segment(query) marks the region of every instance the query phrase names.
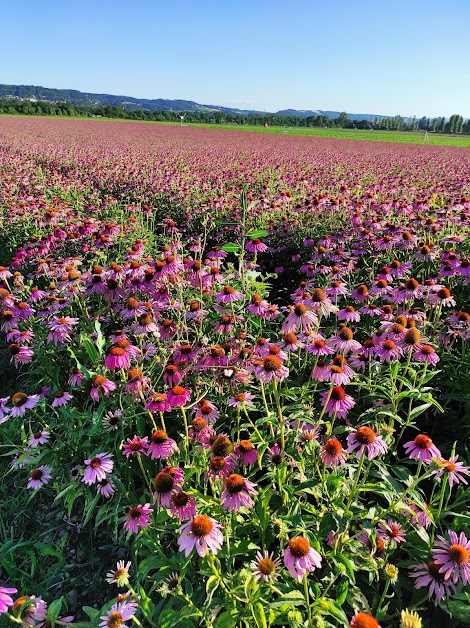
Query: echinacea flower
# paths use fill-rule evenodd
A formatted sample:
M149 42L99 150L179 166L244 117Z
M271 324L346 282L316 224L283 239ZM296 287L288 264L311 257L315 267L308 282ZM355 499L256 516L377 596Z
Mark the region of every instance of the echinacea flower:
M114 466L113 455L109 453L104 452L97 454L93 457L85 460L84 463L86 466L82 480L85 484L90 485L105 479L107 474L111 473Z
M180 468L167 467L156 475L153 482L155 490L154 495L155 501L161 506L165 508L170 508L171 499L174 493L181 490L184 477Z
M133 618L136 612L137 608L136 604L116 603L111 608L106 615L100 616L101 621L100 624L100 628L130 628L130 624L125 623Z
M454 456L447 460L440 460L442 459L433 460L437 466L437 470L434 475L435 478L439 478L445 475L448 477L448 482L451 487L455 484L462 483L467 485L468 483L464 476L466 475L470 475L470 468L465 466L462 462L458 462L458 456Z
M46 485L52 477L52 469L44 464L39 467L34 469L30 472L30 478L27 485L27 489L39 489Z
M131 561L127 561L127 563L123 560L118 561L116 566L116 570L107 572L106 577L106 582L109 584L117 584L118 587L124 587L128 586L129 582L128 572L131 565Z
M263 555L259 550L256 554L256 559L250 562L250 566L254 574L256 581L262 580L265 582L272 582L276 577L276 570L280 567L281 563L280 558L273 559L273 553L264 552Z
M287 548L284 553L284 563L291 576L300 582L305 573L313 571L317 568L321 568L322 560L321 555L315 550L311 546L308 540L305 537L299 536L289 540Z
M147 452L151 459L167 459L174 453L179 450L175 441L169 437L167 433L163 430L155 430L151 437Z
M382 454L386 453L388 449L387 445L383 440L372 428L365 426L359 428L353 433L348 436L347 441L348 447L346 451L350 454L357 449L356 457L359 459L363 453L366 453L368 459L371 460Z
M351 619L350 624L350 628L380 628L378 621L371 615L367 613L361 613L363 612L357 614Z
M255 488L256 485L247 479L238 474L232 474L225 478L225 489L222 493L221 498L221 504L222 508L231 512L238 512L242 506L248 509L252 507L253 503L251 496L255 496L259 493Z
M189 401L191 397L191 392L190 390L178 385L179 386L173 386L167 394L168 402L172 408L182 407L185 406Z
M20 416L24 416L27 409L33 409L40 399L39 395L28 395L22 392L18 392L13 395L11 399L13 408L11 408L10 413L11 418L15 418Z
M432 549L432 554L435 562L439 567L439 572L443 574L445 581L451 580L455 585L461 579L464 586L470 583L470 542L462 531L458 537L456 532L449 530L448 532L449 540L442 536L438 536L437 547Z
M36 447L39 445L45 444L49 440L50 436L49 432L41 430L33 434L28 441L28 445L31 447Z
M423 463L430 463L433 458L441 458L441 453L433 443L430 437L424 434L419 434L414 440L408 442L403 445L406 453L411 459L418 460Z
M281 329L282 333L287 333L307 330L314 326L319 322L315 312L308 310L307 306L302 303L297 303L286 319Z
M321 450L320 457L324 465L336 467L341 464L344 464L346 460L346 456L342 445L338 439L333 437L326 441Z
M196 500L189 494L183 491L173 492L171 497L170 508L171 515L178 517L180 521L191 519L197 514Z
M406 535L404 530L401 525L394 521L390 519L383 523L379 523L377 533L385 540L391 541L398 544L405 542Z
M416 578L415 584L415 588L429 587L428 596L430 600L434 595L436 607L441 602L444 597L449 598L457 589L450 579L445 580L444 575L440 570L441 565L434 561L426 563L423 563L412 567L411 577Z
M413 359L424 362L429 365L435 366L440 360L439 355L435 352L434 348L429 345L422 344L418 348L413 354Z
M22 620L22 626L25 628L36 628L42 626L47 613L47 603L40 597L38 597L34 596L22 596L16 599L12 607L12 614ZM31 604L23 606L23 605L30 600Z
M13 606L14 602L10 595L17 593L17 588L0 587L0 615L8 611L8 607Z
M138 455L148 455L148 437L144 437L142 438L136 435L131 439L127 437L127 443L124 443L122 447L122 453L127 457Z
M255 464L257 460L258 456L258 452L254 447L250 440L241 440L239 444L234 447L234 453L236 456L244 466L249 466Z
M265 384L269 383L273 380L279 382L289 376L289 369L283 365L280 359L274 355L268 355L262 362L255 367L255 375L258 380Z
M65 405L72 399L72 395L67 392L59 391L55 393L54 394L54 398L52 402L52 407L59 407Z
M109 397L110 393L116 389L116 384L102 375L96 375L91 379L92 387L90 393L90 397L96 402L98 402L100 398L100 391L102 391L105 396Z
M153 509L149 507L151 503L147 503L143 505L140 504L131 508L126 516L126 519L124 523L124 529L128 532L137 534L139 530L139 527L144 528L148 527L148 526L151 521L150 513L152 513Z
M348 395L341 386L335 386L329 391L323 391L320 395L321 402L324 407L326 402L326 411L330 417L331 416L335 415L339 418L343 418L347 416L348 411L355 406L355 402L352 396Z
M214 555L221 549L223 542L223 535L221 531L222 525L212 518L206 515L197 515L181 527L178 541L179 551L184 551L187 558L195 547L199 556L205 557L209 549Z

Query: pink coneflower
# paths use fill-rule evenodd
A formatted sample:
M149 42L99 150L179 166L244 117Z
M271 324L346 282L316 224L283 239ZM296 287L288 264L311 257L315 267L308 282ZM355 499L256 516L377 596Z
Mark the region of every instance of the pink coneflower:
M250 566L255 576L255 581L263 580L266 582L272 582L276 577L276 570L281 566L281 558L274 559L273 554L266 551L262 554L258 551L256 554L256 559L250 562Z
M358 341L354 340L354 335L352 330L348 327L344 327L338 332L337 336L332 337L328 339L327 343L331 347L336 351L342 353L350 352L354 352L361 348L361 345Z
M456 305L455 299L451 295L450 291L447 288L443 287L436 292L429 295L427 300L430 305L435 306L440 305L444 307L452 307Z
M143 505L138 505L131 508L126 516L126 519L124 523L124 529L128 532L134 533L138 533L139 527L144 528L148 527L148 526L151 521L150 513L152 513L153 509L149 507L151 503L146 503Z
M412 568L414 573L409 574L411 577L416 578L415 588L429 587L428 596L430 600L434 595L436 607L444 597L449 597L456 591L456 587L449 579L445 580L444 574L440 572L441 565L434 561L428 563L424 563L417 565Z
M377 357L382 361L391 362L389 361L399 360L403 352L400 346L390 339L387 339L375 346L374 352Z
M34 433L30 438L27 444L31 447L36 447L43 444L47 443L50 437L50 436L49 432L45 431L41 431Z
M160 333L156 323L148 313L144 312L138 318L136 323L132 327L132 329L136 335L152 335L156 339L160 338Z
M59 391L55 393L54 394L54 398L52 402L52 407L59 407L65 405L72 399L72 395L67 392Z
M435 352L434 348L429 345L421 345L418 350L413 353L413 359L418 360L424 362L429 365L435 366L440 360L440 358L436 352Z
M115 493L115 488L109 479L105 479L98 482L96 486L97 493L108 499Z
M217 407L213 403L206 399L203 399L198 402L194 409L195 411L195 418L201 418L205 419L209 423L214 423L217 419L219 417L219 413Z
M306 345L306 351L313 354L313 355L318 356L330 355L334 353L334 350L326 344L326 342L322 337L317 337L312 344Z
M259 238L253 238L246 243L246 250L247 250L254 253L263 252L267 251L268 249L267 245L262 242Z
M30 472L30 478L27 485L27 489L39 489L46 485L52 477L52 469L44 464L39 467L34 469Z
M339 320L344 320L348 322L359 322L361 318L359 312L357 312L353 306L349 305L343 309L338 311L337 316Z
M42 626L47 613L47 603L40 597L38 597L34 596L22 596L16 599L12 607L12 614L16 617L20 616L23 628L37 628ZM32 601L31 605L25 607L20 611L23 604L28 601Z
M11 363L12 361L17 369L20 364L26 364L30 362L34 356L34 352L31 348L14 343L8 346L8 351L11 357Z
M251 496L256 496L258 492L255 487L257 485L238 474L230 474L225 480L225 489L221 495L221 504L222 508L231 512L238 512L242 506L248 509L252 507L253 503Z
M210 460L208 468L206 474L206 480L210 479L214 480L218 478L225 478L229 476L233 472L235 465L235 461L232 455L213 455Z
M324 406L329 396L329 399L326 407L326 411L329 416L333 416L335 413L338 418L345 418L350 409L351 409L355 406L355 402L352 396L346 394L345 390L340 386L334 386L329 395L329 391L323 391L320 395L322 405Z
M128 369L130 366L130 357L123 348L117 346L113 346L106 357L105 362L105 367L108 369L113 371L117 369Z
M127 457L138 455L148 455L148 449L149 445L147 436L142 438L136 435L135 435L133 439L127 438L127 443L124 443L122 447L122 453Z
M164 368L163 375L163 380L166 385L170 387L177 386L183 377L183 372L179 369L177 365L173 364L169 364Z
M180 491L183 481L183 474L180 468L166 467L165 469L158 473L154 479L154 489L155 487L154 497L155 501L161 506L165 508L170 508L171 499L174 493Z
M78 368L74 367L68 381L69 386L75 387L80 386L83 380L86 379L86 375L81 371Z
M173 492L171 499L170 506L169 506L171 514L178 517L180 521L191 519L196 516L197 512L196 499L183 491Z
M125 623L133 618L138 607L132 603L127 604L125 603L116 603L111 608L106 615L100 616L101 621L100 624L100 628L129 628L130 624Z
M188 434L194 441L202 445L203 449L211 449L211 439L215 436L215 432L213 428L208 425L206 419L199 417L192 420L191 425Z
M366 285L362 284L363 285L359 285L356 289L353 289L350 296L361 303L363 303L369 300L370 296L368 287Z
M313 311L309 311L305 305L301 303L297 303L283 324L281 330L284 333L303 331L312 327L318 324L318 320L316 315Z
M14 604L14 602L10 595L17 593L17 589L15 588L0 587L0 615L8 611L8 608Z
M107 474L112 472L114 466L113 455L106 452L98 453L93 457L85 460L84 463L86 466L82 480L86 484L90 485L105 479Z
M328 368L328 375L325 381L331 381L334 385L339 386L347 385L351 381L351 377L345 371L342 367L335 364L331 364Z
M222 526L212 518L205 515L196 515L195 517L180 528L180 536L178 540L179 551L184 551L187 558L194 548L201 557L205 557L209 549L214 555L221 549L223 542L223 535L221 531Z
M123 560L119 560L116 565L116 569L111 571L107 572L105 580L109 584L117 584L118 587L127 587L129 583L129 576L128 578L129 570L131 565L131 561L127 561L127 563Z
M280 446L277 444L272 447L273 448L268 449L268 457L271 463L275 465L276 466L282 463L284 459L284 453Z
M102 375L96 375L91 379L92 387L90 393L90 397L96 402L98 402L100 398L100 391L102 391L105 396L109 397L110 393L116 389L116 384Z
M406 540L406 534L404 530L401 525L394 521L390 519L384 524L379 522L377 533L379 535L384 539L397 544L402 543Z
M280 359L274 355L270 355L262 360L262 363L255 366L255 375L258 380L266 384L270 383L273 379L278 382L279 382L289 376L289 369L283 365Z
M34 408L40 399L40 395L33 395L29 396L22 392L17 392L12 396L11 401L13 406L10 411L11 418L15 418L20 416L24 416L25 412L30 409Z
M122 411L120 409L116 409L114 412L110 411L105 414L103 418L102 423L103 427L108 431L114 431L118 429L123 423L121 420L122 415Z
M250 303L247 307L248 311L259 316L264 317L269 306L269 303L261 298L258 294L254 293L251 297Z
M410 501L405 501L407 507L402 510L402 514L406 517L409 518L412 525L417 525L421 527L428 528L433 523L427 512L418 507L417 505Z
M55 317L49 324L50 331L47 337L47 342L53 342L55 346L66 341L70 340L70 333L75 325L79 322L79 319L66 316L61 318Z
M356 456L359 459L362 455L365 452L369 460L372 460L381 454L385 454L387 452L388 448L385 442L378 435L374 430L366 426L364 426L359 428L353 433L348 436L347 441L348 446L347 453L351 453L357 449L358 449Z
M255 464L257 460L258 456L258 452L254 447L250 440L241 440L239 444L234 448L234 453L236 457L240 460L241 464L245 466L249 466Z
M190 401L191 395L191 390L190 390L178 385L171 388L171 390L167 393L168 401L171 407L175 408L184 406Z
M239 393L228 399L227 404L232 407L240 408L244 405L251 405L254 398L254 395L250 393Z
M351 619L350 624L350 628L381 628L377 620L370 614L361 612L357 614Z
M321 555L315 550L311 546L309 542L305 537L299 536L289 540L287 548L284 553L284 563L291 576L301 582L305 573L314 571L316 568L320 568L322 563Z
M161 412L170 411L171 407L166 393L154 393L146 403L145 408L153 412Z
M150 443L148 447L147 455L149 455L151 459L167 459L179 449L175 441L169 437L167 433L163 430L155 430L150 439Z
M433 458L441 458L441 453L433 443L430 437L424 434L419 434L415 439L404 444L404 448L407 455L412 459L425 463L430 463Z
M298 337L292 332L290 332L285 334L282 341L277 344L282 349L283 349L288 353L297 351L299 348L303 348L303 343L299 341Z
M243 299L244 297L243 293L236 290L231 286L228 285L223 287L221 292L215 294L215 296L217 303L231 303Z
M448 530L449 540L442 536L438 536L437 547L432 549L432 552L435 563L439 566L439 572L444 575L446 581L451 580L455 585L461 579L464 586L470 583L470 542L462 531L458 537L456 531Z
M438 465L438 469L435 473L434 477L439 478L446 474L448 478L449 484L451 487L455 484L464 483L466 486L468 483L464 476L466 475L470 475L470 468L465 466L462 462L458 462L458 456L454 456L447 460L432 460Z
M340 465L340 464L344 464L346 460L346 456L342 445L338 439L333 437L326 441L321 450L320 457L324 465L336 467Z

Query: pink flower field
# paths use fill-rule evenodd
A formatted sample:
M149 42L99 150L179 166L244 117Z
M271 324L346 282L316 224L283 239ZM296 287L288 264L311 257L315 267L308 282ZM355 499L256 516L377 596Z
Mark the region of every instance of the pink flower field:
M470 398L467 377L470 367L470 149L364 142L110 121L0 117L0 214L3 234L0 255L0 422L1 435L0 624L42 628L65 625L86 628L164 627L264 628L269 626L382 628L468 625L470 570L469 468Z

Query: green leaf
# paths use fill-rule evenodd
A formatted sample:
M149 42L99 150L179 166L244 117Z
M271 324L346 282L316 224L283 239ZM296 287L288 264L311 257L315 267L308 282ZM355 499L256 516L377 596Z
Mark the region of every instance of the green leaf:
M257 602L252 605L251 609L253 617L256 623L257 628L267 628L268 624L267 623L266 617L263 606L260 602Z
M92 621L96 618L97 618L100 612L100 611L94 608L87 606L83 606L82 609L88 616Z
M51 623L53 628L55 625L55 623L59 616L63 602L64 598L62 597L56 600L55 600L49 605L47 614L47 618Z
M349 627L349 622L343 610L338 606L331 600L324 599L320 600L317 606L322 614L328 615L334 618L340 622L340 624L346 627Z
M340 606L342 606L346 600L349 588L349 581L347 577L342 577L336 587L336 603Z
M250 232L246 235L251 239L262 238L268 235L267 231L263 229L259 229Z
M221 250L228 253L235 253L240 249L239 245L232 243L229 242L220 247L220 251Z
M275 608L280 607L285 605L290 606L296 606L305 604L305 600L304 596L299 590L294 590L289 592L282 596L278 597L275 601L270 604L270 608Z
M214 625L215 628L232 628L237 625L239 614L237 610L231 609L232 610L226 611L216 618Z

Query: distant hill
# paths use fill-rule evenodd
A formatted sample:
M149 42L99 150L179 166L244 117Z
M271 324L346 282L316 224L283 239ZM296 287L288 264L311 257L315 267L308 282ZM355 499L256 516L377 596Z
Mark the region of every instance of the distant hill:
M243 114L248 115L273 113L264 111L246 110L215 105L206 105L187 100L155 99L143 99L126 96L122 96L81 92L77 90L47 88L39 86L15 85L0 84L0 99L13 99L59 103L68 102L74 105L101 106L119 106L128 110L170 111L179 112L188 111L197 112L214 113L218 112L231 115ZM332 119L339 117L340 111L306 110L285 109L274 113L280 115L285 115L303 118L314 116L324 115ZM371 114L347 114L351 120L365 120L370 121L383 118L386 116Z

